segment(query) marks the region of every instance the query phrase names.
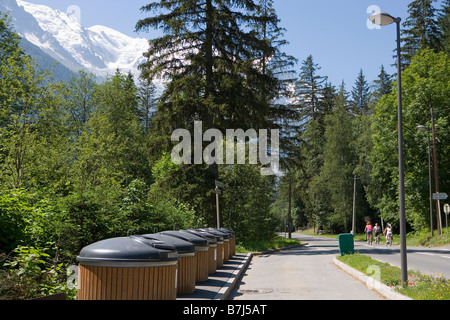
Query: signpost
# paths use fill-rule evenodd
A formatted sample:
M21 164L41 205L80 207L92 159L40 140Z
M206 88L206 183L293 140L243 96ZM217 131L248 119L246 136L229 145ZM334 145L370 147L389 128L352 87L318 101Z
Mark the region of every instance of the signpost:
M217 219L217 229L220 229L220 219L219 202L219 195L222 194L222 190L219 188L225 188L224 183L221 182L217 180L215 180L215 185L216 201Z
M439 227L441 231L437 233L439 234L443 233L442 232L441 209L439 202L441 200L445 200L448 198L448 194L444 193L433 193L433 200L437 200L437 216L438 229L439 231ZM448 232L448 224L447 226L447 234ZM447 214L446 216L446 221L447 219Z
M444 193L433 193L433 200L446 200L448 198L448 194Z

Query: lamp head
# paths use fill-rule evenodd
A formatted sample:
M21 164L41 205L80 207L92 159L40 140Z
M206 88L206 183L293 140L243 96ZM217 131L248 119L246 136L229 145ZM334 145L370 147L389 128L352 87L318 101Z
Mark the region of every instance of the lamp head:
M385 12L379 12L372 14L369 18L370 21L375 24L381 26L386 26L391 24L395 22L400 22L401 20L400 18L396 18Z
M416 127L417 130L422 131L428 131L429 129L429 128L423 125L420 125Z

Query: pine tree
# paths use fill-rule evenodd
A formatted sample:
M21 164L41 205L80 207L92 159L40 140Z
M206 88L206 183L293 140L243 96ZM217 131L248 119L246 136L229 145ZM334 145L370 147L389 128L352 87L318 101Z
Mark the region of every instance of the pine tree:
M320 109L319 108L322 97L322 90L327 78L319 75L317 73L320 69L319 65L314 63L312 55L310 55L303 63L301 69L300 78L296 85L296 90L295 94L298 99L298 104L300 111L300 121L306 121L309 119L316 119L320 113Z
M327 191L329 192L331 206L333 213L328 216L328 223L332 226L337 226L341 230L349 231L348 227L350 224L351 218L350 214L352 206L353 186L353 172L355 165L355 153L350 143L354 140L352 123L353 117L349 110L349 108L343 83L335 100L335 105L332 113L326 116L326 129L325 134L326 142L324 148L324 164L320 174L322 179L326 182Z
M448 54L450 54L450 0L446 0L443 2L443 6L441 11L439 15L439 24L441 29L442 35L441 41L442 47L443 50Z
M277 95L279 80L271 73L264 73L261 64L265 57L271 57L277 52L268 35L264 38L254 30L254 25L277 24L275 14L264 14L261 6L250 0L228 1L209 0L203 1L196 0L188 1L177 0L154 2L143 7L142 11L160 13L154 16L140 20L135 28L139 31L144 31L150 28L161 28L164 32L164 36L150 40L150 49L146 54L147 62L142 65L144 78L163 77L168 81L167 88L163 94L157 111L158 115L157 119L170 133L173 129L182 127L187 128L192 127L194 119L203 121L205 130L211 128L223 129L228 128L268 128L269 100Z
M403 46L402 47L402 67L405 68L410 64L412 58L418 50L421 50L428 47L436 52L440 51L441 46L440 41L440 32L436 10L433 6L433 2L437 0L413 0L408 6L408 11L409 15L407 19L403 24L402 37Z
M391 93L392 89L392 76L386 73L384 66L382 65L380 68L380 74L378 75L378 79L374 80L374 86L372 95L374 99L374 104L375 104L385 95Z
M269 57L263 52L261 52L260 67L262 74L268 77L275 77L278 79L277 83L278 89L272 92L276 95L268 96L267 94L272 90L261 89L262 99L270 103L270 111L269 118L273 120L279 129L283 129L282 121L288 121L296 117L296 112L288 102L291 95L291 86L294 82L296 76L293 68L296 62L295 58L284 53L281 48L289 43L283 37L285 29L278 26L279 20L273 7L273 0L259 0L259 6L256 15L261 18L252 26L262 41L266 41L272 44L274 51Z
M318 74L320 67L314 63L311 54L303 63L301 70L299 79L296 84L295 91L296 105L299 111L296 126L296 134L293 138L295 145L296 151L292 152L295 165L296 173L295 189L298 190L298 197L304 202L306 214L312 222L317 220L321 213L319 212L324 206L322 202L318 202L315 196L311 193L314 185L318 183L317 179L323 165L323 156L325 141L325 118L328 113L332 111L332 106L334 103L334 89L330 84L326 82L327 78Z
M148 132L150 128L150 122L156 107L156 86L150 81L142 81L138 89L139 97L139 116L144 132Z
M362 69L361 69L355 82L352 92L352 97L351 106L354 112L359 113L363 110L363 111L367 111L369 106L370 94L369 87Z

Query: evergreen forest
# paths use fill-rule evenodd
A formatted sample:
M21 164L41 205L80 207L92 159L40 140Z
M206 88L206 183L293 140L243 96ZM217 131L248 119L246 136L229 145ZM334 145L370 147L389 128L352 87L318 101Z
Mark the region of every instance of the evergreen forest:
M220 196L220 224L235 231L238 243L272 238L278 232L300 228L324 229L334 233L351 232L353 207L356 211L357 231L363 232L365 216L376 222L390 222L397 233L399 228L398 200L397 79L382 66L374 83L367 81L363 70L356 74L354 84L331 84L313 56L293 57L284 53L283 28L270 0L153 1L140 9L148 17L136 22L136 31L161 30L164 35L150 40L145 62L140 67L142 77L136 78L119 70L103 82L97 82L95 75L81 70L66 81L55 81L51 69L42 70L21 46L22 38L14 31L7 13L0 14L0 299L26 299L62 292L73 298L77 292L68 282L80 250L87 245L108 238L162 231L216 226L216 179L225 185ZM402 24L402 68L406 214L408 232L424 232L430 229L429 159L438 166L438 181L432 176L432 189L437 184L441 193L450 191L450 0L445 0L442 9L436 11L433 0L413 0L408 7L409 18ZM280 175L261 175L261 163L254 164L249 160L250 140L245 145L247 158L244 164L203 163L199 164L174 163L172 133L179 128L194 133L194 122L202 121L204 131L218 129L225 134L226 130L279 130ZM433 203L433 226L438 229L438 217L443 205L439 208ZM166 84L162 92L156 92L155 79ZM436 143L428 144L432 132ZM203 150L211 143L203 141ZM421 124L427 131L417 130Z

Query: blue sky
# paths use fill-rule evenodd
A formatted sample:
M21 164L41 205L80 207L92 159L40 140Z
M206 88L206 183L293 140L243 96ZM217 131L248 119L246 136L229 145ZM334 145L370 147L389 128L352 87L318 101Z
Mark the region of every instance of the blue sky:
M346 85L346 90L350 91L361 68L369 82L376 79L382 64L392 75L397 70L391 65L395 62L393 57L396 46L396 33L395 24L381 28L367 27L367 17L378 8L395 16L401 17L403 21L408 17L408 5L412 0L275 0L274 5L282 26L286 29L285 38L290 44L284 47L284 51L299 60L295 71L299 71L301 64L310 54L321 68L319 75L328 76L333 85L339 86L343 80ZM155 37L156 33L151 30L147 33L135 33L134 28L137 21L147 15L140 12L140 7L154 1L148 0L24 0L33 3L46 5L52 8L67 11L68 6L77 5L81 10L81 23L86 27L99 24L112 28L134 37L144 37L148 39ZM438 0L435 4L435 8L440 8L443 0Z

